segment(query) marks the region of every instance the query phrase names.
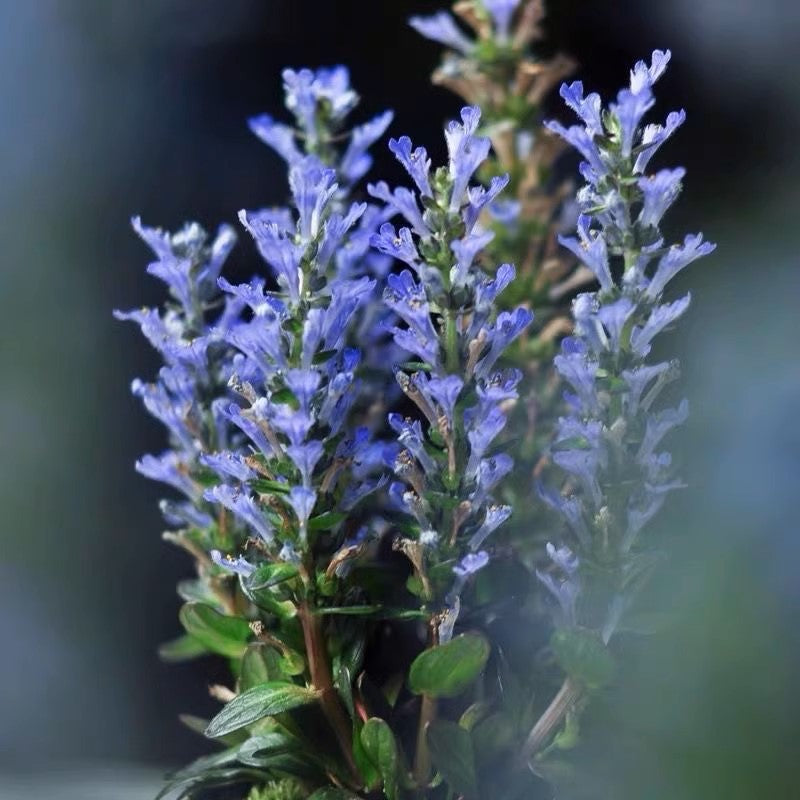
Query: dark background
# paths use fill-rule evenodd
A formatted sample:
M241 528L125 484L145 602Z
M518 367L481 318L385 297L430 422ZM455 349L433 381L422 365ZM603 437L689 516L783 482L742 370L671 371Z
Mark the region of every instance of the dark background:
M461 105L454 96L427 83L440 51L405 26L409 14L437 10L443 3L292 0L146 0L134 4L104 0L1 0L0 5L0 299L3 330L0 340L0 770L41 769L68 762L179 764L203 745L176 722L178 712L210 712L208 664L168 667L155 658L156 645L178 633L175 581L190 571L186 558L159 540L158 488L133 472L135 457L163 447L163 433L127 392L132 377L153 375L158 361L133 326L113 322L110 310L161 302L161 285L144 274L148 253L128 228L131 214L172 229L191 217L212 228L238 211L284 200L283 165L246 129L246 117L264 110L281 115L281 67L347 63L363 100L362 118L390 106L397 113L390 134L407 133L441 157L441 126ZM551 0L548 42L582 62L579 75L607 98L625 81L629 67L656 47L673 49L674 64L658 89L660 115L685 106L689 122L658 158L658 165L684 164L689 170L686 194L670 219L675 236L701 229L721 247L676 282L693 290L693 308L669 344L681 357L693 413L678 446L690 487L657 523L670 554L651 590L651 603L675 611L676 623L643 647L633 647L621 681L588 718L583 757L595 773L597 797L661 799L795 797L790 768L798 729L796 675L800 661L797 496L800 461L797 216L799 168L800 84L794 60L800 45L800 6L778 0ZM232 272L244 276L261 267L244 235L231 261ZM399 179L398 168L381 153L376 169Z

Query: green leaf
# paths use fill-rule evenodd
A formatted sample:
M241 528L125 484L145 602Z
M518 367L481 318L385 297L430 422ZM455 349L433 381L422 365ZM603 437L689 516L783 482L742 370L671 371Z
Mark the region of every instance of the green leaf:
M320 777L319 766L313 754L304 749L298 740L282 731L274 730L248 739L239 747L238 758L243 764L264 769L275 770L302 778L311 779Z
M270 674L270 663L268 655L269 646L262 643L252 643L247 647L242 660L239 678L239 685L240 691L245 691L255 686L268 682L270 678L276 676Z
M490 651L489 643L481 636L473 634L463 634L442 645L436 646L422 652L412 663L409 673L409 684L411 691L417 694L427 694L433 697L453 697L461 693L476 680L486 664Z
M271 564L266 564L259 566L256 570L247 580L247 586L250 591L257 591L269 588L296 577L299 573L297 566L286 562Z
M288 494L291 487L286 483L264 479L256 479L251 481L250 482L250 486L257 492L264 494Z
M208 653L210 650L197 639L189 634L186 634L163 644L158 649L158 654L161 659L169 663L177 663L191 660Z
M326 531L331 529L347 518L347 513L329 511L312 518L308 520L308 529L311 531Z
M273 403L288 404L294 408L298 408L298 402L295 396L291 390L287 388L283 388L271 394L270 401Z
M239 729L268 716L272 716L315 701L318 695L316 691L286 682L273 681L256 686L238 695L225 706L211 721L206 730L206 735L213 739Z
M377 769L383 781L384 792L388 800L395 800L397 793L399 762L398 748L393 734L389 726L384 720L375 717L368 719L361 731L360 737L362 745L367 756Z
M583 628L560 629L554 633L550 644L557 661L567 674L590 689L596 689L607 685L613 679L615 668L613 659L597 633Z
M427 729L427 740L433 764L456 794L462 795L467 800L477 797L478 792L476 771L472 741L470 733L455 723L443 720L431 722Z
M238 745L227 749L221 752L199 757L182 769L170 776L171 780L180 780L190 778L204 774L215 768L231 765L237 763L238 757Z
M226 769L222 768L209 771L200 775L178 780L167 784L157 796L155 800L187 800L198 797L195 790L217 787L233 784L263 780L264 774L252 769L236 767Z
M367 753L362 743L360 734L363 728L359 718L354 719L352 747L354 760L363 780L367 790L375 789L379 784L381 776L378 770Z
M187 633L213 652L231 658L241 658L246 648L246 641L252 634L247 620L239 617L225 616L209 606L199 603L187 603L180 609L179 618Z
M352 688L352 679L350 670L346 665L341 664L337 672L337 678L335 684L340 697L351 718L355 718L355 711Z
M324 350L326 351L321 351L316 354L315 355L312 360L312 364L316 366L324 363L328 361L336 355L338 351L336 350Z

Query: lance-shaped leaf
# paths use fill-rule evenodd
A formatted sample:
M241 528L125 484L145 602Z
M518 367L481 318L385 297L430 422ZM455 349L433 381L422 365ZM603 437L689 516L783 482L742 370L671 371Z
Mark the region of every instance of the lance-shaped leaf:
M478 796L477 779L472 740L469 732L455 723L443 720L431 722L427 729L427 740L433 764L454 792L468 800L472 800Z
M397 744L389 726L384 720L374 717L368 719L361 731L360 739L366 755L377 769L383 781L384 793L388 800L394 800L397 794L399 775L399 756Z
M175 639L165 643L159 646L158 651L159 657L163 660L170 663L177 663L191 660L208 653L209 649L197 639L189 634L186 634Z
M246 643L251 634L248 622L244 618L226 616L205 604L193 602L183 606L179 613L179 618L187 633L212 652L231 658L241 658L246 648Z
M473 634L463 634L446 643L423 651L412 663L409 674L409 684L411 691L417 694L425 694L435 697L453 697L458 695L474 682L484 668L490 653L489 643L481 636Z
M219 737L253 723L265 717L275 715L315 701L318 695L316 691L287 682L274 681L256 686L238 695L225 706L210 722L205 733L212 738Z

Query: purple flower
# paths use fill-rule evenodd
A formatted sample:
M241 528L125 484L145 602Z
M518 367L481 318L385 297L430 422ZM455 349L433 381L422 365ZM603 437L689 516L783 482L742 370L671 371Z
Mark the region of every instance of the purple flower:
M246 355L261 371L263 376L271 376L278 370L285 368L287 364L285 349L285 337L278 320L274 318L265 316L255 316L250 322L237 324L224 334L226 341Z
M461 123L452 120L445 129L445 135L449 156L449 172L452 183L450 206L452 212L458 211L464 203L466 191L470 180L479 166L488 156L492 144L488 138L474 136L482 115L478 106L465 106L461 112Z
M148 412L164 424L180 443L185 450L190 453L196 452L198 448L195 436L187 423L191 410L192 399L191 387L186 387L186 391L181 397L169 392L163 382L148 384L138 380L134 380L131 388L134 395L141 398Z
M468 200L468 205L462 212L467 232L472 230L484 208L490 205L508 184L511 177L507 174L491 178L488 189L480 185L471 187L467 190Z
M272 527L252 496L245 494L230 486L224 484L206 490L204 494L205 500L218 503L228 510L243 522L253 528L268 545L272 543L274 536Z
M635 93L640 92L653 86L664 73L671 59L671 51L654 50L651 59L651 64L649 65L644 61L638 61L631 71L630 78L630 90Z
M572 626L576 624L577 618L576 604L580 593L580 586L578 578L579 559L566 547L557 548L548 542L547 553L556 569L561 573L562 577L556 578L550 572L536 571L537 577L558 603L560 615L560 623L565 626Z
M492 407L485 413L480 413L477 408L473 408L470 416L470 429L467 434L471 449L465 472L468 478L474 477L478 471L481 461L494 440L506 425L506 416L498 407ZM465 422L469 415L465 414Z
M296 515L300 528L301 536L305 538L308 520L312 512L317 499L317 494L315 491L303 486L292 487L288 495L288 501Z
M714 251L717 246L709 242L704 242L702 234L687 235L682 246L674 244L660 260L655 273L646 290L646 295L650 298L655 300L661 293L669 281L680 271L698 258L708 255Z
M501 355L532 321L534 314L526 308L518 308L510 312L501 312L492 326L487 329L488 335L489 351L478 363L475 370L476 378L485 378L490 372Z
M498 268L493 279L486 279L478 284L475 291L476 303L476 308L485 313L491 308L498 295L514 280L516 273L514 266L510 264L502 264Z
M239 214L239 219L255 240L261 256L270 265L281 288L288 293L291 303L298 304L300 297L300 263L305 251L305 246L295 243L291 237L274 222L268 222L258 215L241 210Z
M548 488L542 482L537 482L536 486L538 495L550 508L564 518L581 547L588 549L591 545L591 537L584 516L583 504L577 496L565 496Z
M447 375L442 377L433 376L427 380L426 389L429 397L433 398L445 417L449 427L453 426L454 409L464 385L463 379L456 375Z
M302 158L302 154L297 146L294 129L287 125L277 122L267 113L252 117L249 121L249 126L255 135L270 147L290 165L294 164Z
M393 212L401 214L409 223L417 234L421 236L429 236L431 232L424 221L414 192L404 187L400 187L390 190L386 182L381 181L376 184L368 184L367 189L371 196L383 201Z
M390 111L386 111L352 130L348 146L339 165L339 171L350 183L354 183L361 179L368 171L372 164L372 158L367 151L376 141L381 138L392 121L394 114Z
M165 500L159 501L159 508L169 525L183 527L193 527L202 529L210 527L214 522L213 518L208 514L189 502L178 503L173 501Z
M238 454L226 451L218 453L207 453L200 456L200 462L214 471L222 477L231 477L243 482L250 480L256 477L256 472L246 464L243 458Z
M612 303L604 304L598 309L597 316L607 332L610 342L610 350L615 353L619 353L623 329L636 308L635 304L628 297L622 297Z
M579 260L592 271L600 284L602 290L608 291L614 283L610 273L608 251L604 236L600 233L590 230L591 218L587 215L580 215L577 229L579 238L559 236L559 242L573 252Z
M409 23L415 30L428 39L438 42L467 56L474 47L473 43L461 30L456 23L452 15L445 11L441 11L429 16L414 16L409 19Z
M373 234L370 241L372 246L380 251L409 265L417 272L419 268L419 255L415 246L410 229L405 227L396 231L394 226L390 223L384 223L380 228L379 233Z
M350 86L348 70L342 66L316 70L302 69L298 71L287 69L283 72L286 106L296 117L306 135L312 142L316 142L318 134L316 120L318 106L324 103L331 120L342 121L358 102L358 96Z
M650 353L652 339L665 328L679 318L687 310L692 296L688 294L672 303L659 305L654 308L644 326L637 326L632 329L630 342L633 350L640 357L645 357Z
M310 406L313 397L320 385L322 378L320 373L312 369L291 369L286 374L286 385L298 401L303 412L307 414L310 412Z
M504 42L508 37L511 23L515 11L519 4L520 0L483 0L483 4L492 17L498 37Z
M286 452L292 462L301 474L303 485L307 487L311 485L313 471L323 454L323 444L315 440L307 442L294 442L286 448Z
M686 114L684 110L669 113L665 125L653 124L646 126L642 134L639 154L635 162L634 173L643 174L652 158L664 142L668 140L674 133L686 120Z
M563 379L567 381L575 392L581 403L583 408L589 412L597 408L596 378L599 365L598 361L588 356L585 345L581 340L570 337L566 337L562 342L562 352L554 358L554 366Z
M315 268L318 273L323 274L331 262L343 248L347 248L353 243L349 240L345 241L346 236L367 210L367 203L353 203L345 216L337 212L332 213L323 224L322 235L315 261ZM346 277L340 273L340 277Z
M477 550L492 533L512 515L512 507L507 505L493 505L487 507L483 522L469 540L469 545L472 550Z
M580 81L576 81L571 84L562 84L560 94L568 106L579 116L586 126L587 132L593 136L602 136L604 132L601 116L601 99L599 94L593 92L584 98L584 84Z
M668 362L663 362L655 365L642 365L630 370L624 370L620 375L629 387L625 397L626 413L631 416L637 414L643 393L652 382L666 373L669 369L676 370L676 365Z
M499 453L493 457L479 460L476 478L476 491L469 497L476 507L482 504L499 482L510 473L514 465L513 459L507 453Z
M431 162L424 147L419 147L412 151L412 144L410 138L405 135L397 139L389 139L389 148L411 177L423 197L431 197L432 195L429 179L429 174Z
M476 573L485 567L489 562L488 552L483 551L475 553L470 553L463 557L460 562L453 567L453 572L460 578L466 578Z
M619 123L621 136L620 140L622 156L630 157L634 144L634 139L643 117L653 106L656 101L648 85L636 92L626 89L620 91L617 98L617 102L610 105L610 110L616 117Z
M420 464L426 474L432 475L437 473L437 465L425 449L421 423L417 420L412 420L396 413L388 414L388 420L391 427L397 434L400 445L408 450Z
M387 275L387 286L384 291L383 298L387 305L417 334L423 338L428 338L434 342L437 338L437 333L433 326L430 315L430 309L424 287L420 284L416 283L412 275L407 269L397 275Z
M305 243L316 237L321 229L323 212L338 188L335 170L324 167L315 156L307 156L290 167L289 182L295 206L299 215L299 233Z
M688 402L684 399L677 408L670 408L648 415L643 439L636 459L641 463L650 456L663 438L669 431L685 422L688 417Z
M648 227L658 227L664 215L677 198L680 193L682 186L681 182L687 173L683 167L671 170L667 169L660 171L653 176L641 178L638 182L638 187L642 192L644 200L638 220L641 225Z
M595 172L598 178L607 174L608 169L602 158L601 154L590 133L584 128L578 125L567 128L557 121L547 121L544 127L559 136L575 148L585 158L587 163Z
M455 286L461 286L466 283L474 259L494 238L494 234L491 230L485 232L469 234L462 239L452 242L451 248L457 260L450 273L451 283Z
M517 388L522 378L522 371L513 368L490 374L486 379L478 381L476 385L476 390L481 406L488 409L490 405L499 405L507 401L518 398Z
M246 578L255 573L256 567L249 562L242 556L235 558L230 555L224 555L220 550L211 550L210 555L213 562L224 569Z
M191 499L199 498L199 488L186 472L185 465L174 451L166 451L158 456L147 454L135 463L136 471L150 479L168 484L184 494Z

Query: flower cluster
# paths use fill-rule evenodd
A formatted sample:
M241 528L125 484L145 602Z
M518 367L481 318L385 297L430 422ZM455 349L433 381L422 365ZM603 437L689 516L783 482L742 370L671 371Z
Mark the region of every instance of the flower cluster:
M687 418L687 402L660 408L658 401L664 388L678 375L676 361L649 362L654 338L682 317L690 302L689 294L672 301L662 299L666 285L681 269L715 249L700 234L687 236L683 243L666 246L659 228L663 216L678 197L685 171L681 168L647 172L648 165L659 148L686 119L683 111L670 113L665 124L644 124L643 119L654 104L653 87L670 61L670 52L654 51L650 65L639 61L631 72L630 83L605 110L597 93L585 95L580 81L562 87L561 94L568 106L580 117L581 124L566 128L556 121L549 127L575 147L585 159L579 168L587 183L577 195L582 212L575 237L562 237L562 244L593 272L601 288L596 292L580 294L572 303L576 335L566 338L554 364L569 388L565 396L571 413L559 420L551 458L569 477L565 495L543 489L541 497L564 517L571 533L570 546L586 564L597 563L614 576L601 587L588 578L581 622L601 629L606 642L614 631L638 577L647 564L647 546L639 541L643 529L660 509L668 492L682 484L671 475L671 455L659 447L666 434ZM575 558L563 547L549 548L560 582L549 573L543 575L546 585L574 625L578 572Z
M460 120L449 123L445 131L449 164L432 172L426 148L413 146L408 136L390 140L389 147L411 177L416 189L397 188L391 192L385 183L368 186L371 193L385 201L393 213L401 215L410 227L398 228L387 221L372 240L375 247L411 268L388 277L383 299L402 323L391 329L396 343L415 358L412 371L399 369L395 375L406 396L415 404L425 422L395 413L388 418L399 442L389 458L397 480L389 489L396 506L416 519L417 543L423 550L412 560L422 573L428 564L455 559L455 586L448 588L448 610L439 637L446 640L458 613L459 594L466 577L486 565L489 555L482 549L489 535L511 515L511 507L497 503L492 495L514 464L510 455L497 449L496 440L506 426L508 406L516 400L521 371L500 369L499 360L506 348L528 327L533 315L526 307L498 313L495 300L514 278L514 267L504 263L491 277L478 266L475 259L494 235L479 224L480 212L497 197L508 181L507 176L494 178L488 187L470 184L476 171L488 156L491 141L476 134L480 120L480 108L464 107Z
M544 99L575 66L571 60L561 54L549 59L538 53L545 8L541 0L478 0L455 3L453 12L472 29L475 39L465 35L453 14L443 11L427 16L413 16L409 22L421 35L445 45L447 50L432 79L483 110L485 133L492 141L493 151L481 168L482 179L506 173L510 176L508 196L491 204L488 210L496 237L488 247L493 258L517 263L520 277L504 302L511 307L523 299L534 301L543 321L551 316L543 306L560 301L575 283L576 275L570 275L570 265L558 255L554 233L562 224L559 212L569 192L568 184L556 185L544 179L564 145L542 125L541 106ZM586 272L581 269L576 279L586 278Z
M332 496L339 485L345 483L335 509L348 512L362 496L377 487L376 481L365 479L352 485L342 481L345 466L362 463L369 450L368 431L347 429L348 415L358 388L356 374L361 355L358 349L346 346L356 312L369 300L375 285L375 279L327 277L331 258L364 211L364 204L353 204L344 215L331 209L331 201L337 190L334 170L323 167L315 156L307 156L290 166L289 177L296 217L286 211L241 212L241 217L281 290L267 293L260 278L236 287L221 279L222 289L244 302L252 313L221 334L236 353L230 384L245 403L230 403L223 413L247 438L251 452L224 451L204 456L204 463L225 482L206 490L205 498L221 505L257 533L263 553L277 550L281 560L298 562L308 546L308 522L322 494ZM223 564L248 573L253 567L240 560L217 559ZM252 487L263 487L264 501L252 496ZM327 500L324 513L334 511Z
M232 368L234 355L223 336L240 317L245 304L236 297L221 299L217 283L222 267L237 238L231 226L222 226L213 240L197 223L189 224L175 234L144 227L136 217L132 226L154 253L157 259L148 266L148 272L166 283L170 296L164 312L151 308L115 313L117 319L136 321L149 342L158 350L165 362L155 381L149 383L136 379L132 386L134 394L141 398L147 410L168 429L171 448L158 455L145 455L136 464L137 471L150 478L167 484L184 496L181 501L164 500L160 506L169 525L179 527L182 532L167 534L178 544L201 556L198 563L202 579L211 563L203 556L211 547L237 547L246 538L242 529L232 526L222 530L215 525L211 507L203 497L203 453L211 449L228 447L233 433L220 401ZM225 594L216 593L223 608L230 602Z
M462 0L454 8L477 35L472 40L447 12L411 21L419 31L451 48L440 73L471 102L444 130L448 162L434 169L427 152L406 136L389 139L388 148L408 173L410 185L394 187L379 179L365 187L375 203L354 199L391 112L349 130L348 118L358 102L345 68L283 71L290 125L260 114L249 125L287 163L289 204L238 213L267 270L237 285L220 274L236 236L226 225L212 238L195 224L171 235L133 223L157 257L147 270L168 285L166 308L115 313L138 324L166 362L153 383L134 382L133 391L169 432L169 450L140 459L137 470L176 489L182 499L163 503L173 539L197 560L198 579L180 586L184 635L162 651L174 660L214 653L228 660L233 683L210 688L223 707L201 730L225 747L176 774L161 797L229 796L247 800L539 796L546 754L575 737L575 714L614 672L612 635L653 557L643 532L677 482L660 441L687 416L686 402L667 404L661 392L677 377L677 362L651 360L654 339L683 315L690 299L664 300L667 283L685 266L714 249L698 235L666 247L660 222L680 192L684 169L647 170L654 153L684 120L683 112L671 114L664 125L644 123L669 52L634 66L630 83L607 108L578 82L562 86L561 95L582 124L548 123L542 136L534 108L567 62L538 62L530 51L544 10L538 0ZM580 150L585 185L576 195L577 237L561 236L563 190L536 182L563 140ZM544 617L542 598L554 609L555 629L549 643L518 635ZM550 565L534 572L533 563L547 537L555 509L564 540L545 545ZM564 319L566 297L585 285L587 274L599 287L573 298L571 320ZM544 706L556 664L562 671L563 687ZM510 256L519 252L527 278L518 281ZM542 502L526 502L535 476ZM567 387L559 404L555 372ZM565 335L551 366L547 352Z

